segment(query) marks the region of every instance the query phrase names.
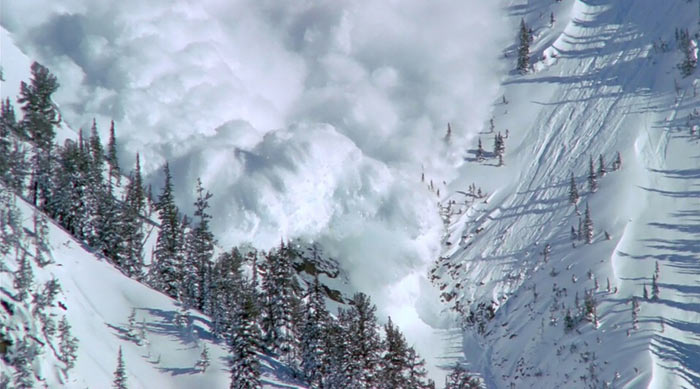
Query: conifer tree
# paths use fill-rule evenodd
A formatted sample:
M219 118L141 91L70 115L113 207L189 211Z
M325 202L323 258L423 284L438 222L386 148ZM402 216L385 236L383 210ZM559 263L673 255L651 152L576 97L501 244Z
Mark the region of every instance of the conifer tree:
M435 383L431 380L426 378L427 376L427 371L425 367L425 360L420 357L413 347L409 347L407 353L407 373L406 375L408 388L425 389L435 389Z
M520 27L519 38L518 57L516 70L521 73L525 73L529 70L530 52L530 45L531 37L530 30L522 18Z
M36 212L34 214L34 232L35 254L35 260L38 266L42 267L52 262L51 259L46 256L49 252L48 239L48 222L43 214Z
M302 329L300 346L301 360L301 368L305 378L312 387L323 387L324 379L327 372L327 366L325 362L327 357L324 347L324 340L323 338L327 331L327 326L330 318L325 306L324 296L317 276L316 276L305 307L304 322Z
M572 171L570 180L569 197L569 202L575 206L578 202L580 197L578 191L573 172Z
M73 336L70 331L71 327L64 315L58 325L59 337L59 347L60 359L66 366L66 370L69 370L74 367L75 361L77 357L78 339Z
M234 317L238 309L242 294L245 289L249 289L251 294L255 294L255 288L246 286L244 281L241 267L242 263L242 254L235 248L228 252L222 253L217 259L212 272L212 277L210 282L208 303L205 307L204 312L212 317L212 329L216 337L223 336L228 339L232 336Z
M476 154L476 158L479 162L484 160L484 150L482 144L481 138L479 138L478 141L478 146Z
M619 170L622 166L622 162L621 153L618 151L616 155L616 159L613 165L613 170Z
M206 372L206 371L210 364L210 359L208 349L205 343L204 345L199 359L197 362L196 367L202 372Z
M356 293L350 302L351 307L348 312L349 319L347 328L348 336L351 341L348 345L349 347L349 359L357 362L359 371L353 372L360 386L369 388L377 386L381 380L379 377L379 368L381 348L381 343L378 332L378 326L375 315L376 308L370 301L369 297L363 293Z
M55 131L54 126L60 123L60 116L56 108L51 99L51 95L58 89L59 84L56 78L48 69L37 62L31 64L31 80L29 85L24 82L20 83L20 96L16 102L22 104L21 110L25 113L21 123L22 128L26 131L32 141L41 149L47 151L51 149L55 135Z
M388 389L410 387L405 373L408 369L408 346L403 336L400 332L398 328L394 326L391 318L389 318L384 328L385 333L384 348L384 354L381 361L381 373L380 380L382 387Z
M121 256L119 266L129 277L141 278L143 262L142 256L144 236L142 215L145 207L145 197L140 169L140 159L138 153L136 156L136 165L130 176L121 210L121 231L122 243Z
M591 192L596 192L598 188L597 177L593 162L592 155L589 159L589 171L588 180L589 188Z
M260 381L260 368L257 353L259 349L260 335L260 330L257 323L257 319L258 313L256 304L251 294L246 294L243 299L240 309L236 312L234 324L234 335L231 341L231 351L232 355L231 364L231 389L258 389L262 387Z
M593 222L591 217L590 210L588 204L586 204L586 208L583 227L584 237L587 244L591 244L593 242L594 230Z
M26 251L22 251L19 255L18 260L18 268L14 275L14 286L17 292L16 297L18 301L23 301L28 295L30 291L34 276L31 264L27 257Z
M35 357L36 351L29 344L29 340L23 339L18 342L13 363L16 371L15 375L13 388L18 389L28 389L34 387L34 375L32 367L32 363Z
M659 289L657 281L657 276L655 273L652 277L652 284L651 288L652 294L652 299L654 300L658 300L659 298Z
M504 139L500 132L498 133L497 133L494 139L494 155L498 156L499 162L499 166L503 166L503 158L505 150L505 144Z
M121 345L119 348L117 362L117 366L114 373L113 388L116 389L128 389L127 382L127 378L123 356Z
M112 119L110 126L109 138L106 158L109 166L109 177L114 179L118 186L121 180L121 174L119 165L118 160L116 146L116 140L115 133L114 122Z
M182 277L182 251L181 253L182 233L180 224L178 221L178 209L174 202L172 179L168 163L166 163L164 167L165 180L163 189L159 197L157 205L157 209L160 221L160 227L157 238L151 277L151 281L154 287L172 297L177 297Z
M456 363L451 372L446 378L445 389L479 389L482 387L481 382L478 378L473 376L460 364Z
M677 31L678 48L681 52L683 56L682 62L677 65L683 77L687 77L693 74L697 66L698 58L697 49L698 49L696 41L692 39L688 29L686 28Z
M211 262L215 243L213 234L210 230L209 223L211 216L208 212L209 204L208 202L212 196L210 192L204 190L200 179L198 177L196 189L197 197L195 204L195 217L199 219L197 225L192 231L189 237L188 261L190 265L185 276L188 284L189 297L194 307L199 310L203 310L207 303L211 268Z
M599 164L598 173L600 177L604 176L607 172L607 170L605 166L604 158L602 154L600 154L599 157Z

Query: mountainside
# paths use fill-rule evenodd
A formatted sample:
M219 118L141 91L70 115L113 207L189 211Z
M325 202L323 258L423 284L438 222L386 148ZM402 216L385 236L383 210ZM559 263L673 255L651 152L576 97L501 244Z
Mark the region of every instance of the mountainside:
M698 2L616 1L513 2L505 9L514 21L523 18L533 31L532 54L533 69L525 75L512 73L503 79L502 98L494 104L495 132L507 133L504 167L496 167L494 158L478 164L472 149L462 170L462 179L450 184L451 189L465 191L472 182L489 194L477 201L458 193L442 200L445 205L454 200L442 257L436 265L437 284L445 289L444 297L463 310L467 328L464 352L474 369L484 372L491 387L696 387L700 386L698 286L698 210L699 106L697 75L683 77L677 67L684 57L676 48L678 31L687 28L697 38L699 15ZM592 245L571 236L573 227L578 232L587 207L593 220ZM572 173L580 196L576 208L569 202ZM598 190L590 190L589 158L592 162ZM486 130L480 136L489 149L495 135ZM638 324L633 324L633 295L639 303ZM565 330L567 310L578 323ZM515 54L512 48L504 60L512 65ZM619 151L622 161L621 169L613 167ZM599 158L603 158L606 174L599 173ZM651 294L654 282L658 287L658 299ZM586 294L590 292L591 308L586 305Z
M160 166L170 160L179 208L189 212L197 193L183 188L199 177L214 193L212 226L222 248L247 243L264 250L298 237L321 247L339 264L341 277L324 277L328 306L357 307L336 303L360 289L372 295L380 324L396 322L406 333L406 340L427 360L429 377L451 389L467 387L450 381L461 368L486 388L700 388L700 80L696 69L700 36L700 0L506 0L485 4L480 2L359 6L350 2L278 6L241 0L225 6L213 0L172 8L157 2L138 8L131 1L109 6L75 2L29 15L25 4L8 5L1 22L2 98L15 98L21 80L28 80L31 61L23 52L52 66L66 90L54 98L65 114L56 134L56 143L76 138L76 126L113 116L124 136L118 155L128 162L140 151L147 182L160 187ZM225 387L231 383L229 348L213 336L214 320L191 309L186 319L181 303L127 276L52 221L44 244L35 235L35 207L0 187L6 203L15 203L22 216L22 233L3 225L8 237L21 236L21 250L5 251L0 272L0 341L20 344L29 337L39 353L32 369L45 387L109 387L121 346L130 387ZM54 303L37 309L40 300L17 302L20 251L29 254L36 292L54 277L62 285ZM290 364L260 353L265 388L306 388ZM74 369L68 369L58 340L45 335L43 313L57 322L65 315L78 342ZM156 245L157 222L152 214L143 254L148 265ZM212 360L206 372L199 372L198 361L205 344ZM32 259L39 251L54 262L40 268ZM1 372L14 376L6 360L0 360ZM338 334L339 343L357 341ZM347 319L341 312L331 322Z

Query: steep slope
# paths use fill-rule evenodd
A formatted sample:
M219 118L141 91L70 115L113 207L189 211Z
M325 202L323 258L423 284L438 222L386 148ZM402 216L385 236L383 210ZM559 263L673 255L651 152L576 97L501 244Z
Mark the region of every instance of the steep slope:
M697 301L697 225L697 135L687 136L698 118L691 113L698 105L696 77L682 78L675 66L682 58L675 49L674 30L682 27L697 32L698 2L551 1L512 1L506 9L515 25L522 17L535 33L532 46L533 70L528 75L511 74L503 80L504 99L494 103L495 131L507 130L505 167L496 167L493 158L477 165L471 149L461 177L451 189L464 191L472 181L489 193L485 201L470 202L459 192L442 201L455 200L442 256L434 272L446 298L469 315L470 308L475 314L465 334L465 356L493 387L598 387L605 382L621 387L698 387ZM586 290L596 302L597 326L585 319L571 331L563 330L566 311L577 312L576 294L583 309ZM586 205L590 205L595 231L592 245L570 239L571 227L577 227ZM589 157L598 165L599 154L606 160L607 175L598 179L599 189L592 194L587 183ZM650 291L656 260L659 264L659 300L642 301L644 283ZM577 212L569 202L569 177L573 173L582 196ZM631 296L640 298L639 329L633 329ZM618 150L624 162L621 171L610 171ZM513 66L514 47L506 51L506 61ZM489 146L494 136L486 131L481 136ZM557 20L551 27L549 13Z
M65 366L49 348L58 349L58 338L45 342L48 347L39 347L40 353L34 366L37 380L48 387L82 388L86 387L101 388L110 387L116 365L118 348L122 346L130 388L160 387L164 388L229 387L228 349L212 337L209 331L209 319L193 311L189 313L189 319L183 316L185 312L171 299L124 275L103 259L86 250L83 245L57 226L49 223L47 236L48 250L43 254L54 262L41 268L34 263L33 256L36 245L33 223L35 211L31 206L0 188L19 211L24 234L18 250L11 250L1 258L6 271L0 272L3 306L8 307L2 313L3 337L12 341L8 353L12 357L20 340L31 336L38 341L44 339L39 322L30 312L35 308L30 297L21 303L15 299L17 291L13 286L13 274L18 268L16 253L28 252L34 275L33 292L38 294L46 281L56 279L62 287L55 303L47 310L56 323L63 314L70 324L79 344L75 366L66 377L63 373ZM265 387L299 387L292 384L285 367L270 358L262 358ZM211 366L204 372L200 372L196 365L205 344L209 351ZM1 361L2 371L11 377L15 375L14 369ZM131 312L135 312L135 324L128 323Z

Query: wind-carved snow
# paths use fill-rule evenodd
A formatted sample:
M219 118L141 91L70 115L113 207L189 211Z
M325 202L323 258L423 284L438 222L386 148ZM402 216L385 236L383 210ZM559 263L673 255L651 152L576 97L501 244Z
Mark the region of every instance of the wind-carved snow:
M62 2L15 2L4 4L0 24L11 32L20 47L55 72L63 86L56 95L66 122L87 129L95 116L104 139L110 118L115 119L122 166L131 166L137 151L156 191L161 180L158 170L165 160L170 160L181 207L189 213L196 176L211 191L215 231L222 247L246 241L263 248L278 244L281 238L301 237L318 241L344 265L351 285L345 289L369 292L379 307L379 317L391 316L434 368L445 347L433 329L452 326L425 275L429 264L438 256L442 224L437 214L437 195L425 188L431 180L437 188L456 177L465 146L486 119L498 85L498 54L512 33L502 27L497 3L472 0L465 2L318 2L218 1L190 2L148 1L99 2L74 0ZM452 134L446 142L447 123L452 122Z
M465 354L475 370L481 370L492 387L584 387L608 384L618 387L697 387L700 383L698 329L698 241L697 158L698 134L690 135L694 112L700 105L697 95L698 81L693 76L683 79L675 65L681 60L674 41L674 28L688 27L697 32L698 3L641 1L632 3L609 1L552 2L543 0L526 2L514 1L506 9L513 18L513 30L522 16L534 31L532 75L513 75L504 81L502 93L507 97L494 103L495 131L509 130L504 167L494 167L493 160L463 166L462 178L452 183L452 189L464 191L473 182L489 195L484 200L463 205L464 196L452 196L460 213L452 217L441 260L434 271L445 298L468 314L470 309L489 316L486 307L493 305L497 310L492 320L485 320L484 335L478 335L478 321L465 336ZM595 230L593 245L577 242L573 249L569 231L580 220L568 198L569 178L572 172L583 196L579 204L580 214L590 204ZM571 333L564 332L563 321L567 307L573 310L576 291L582 303L586 289L597 299L598 328L585 320ZM603 155L609 169L592 195L587 188L588 162L592 156L597 170L599 154ZM650 291L657 260L659 264L659 300L642 299L644 285ZM640 299L639 329L633 329L631 296ZM623 169L614 172L609 168L619 150L623 157ZM488 150L494 134L486 132L480 136ZM543 254L548 243L552 249L546 261ZM516 51L506 51L512 64ZM550 10L557 21L550 27ZM558 320L555 326L549 324L552 317Z

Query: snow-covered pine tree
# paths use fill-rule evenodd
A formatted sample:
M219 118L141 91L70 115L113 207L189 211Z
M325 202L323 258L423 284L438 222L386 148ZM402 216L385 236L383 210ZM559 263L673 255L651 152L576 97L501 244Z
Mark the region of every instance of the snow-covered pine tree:
M125 196L120 212L122 245L120 262L119 265L126 275L139 279L142 275L143 262L142 257L144 236L143 229L143 220L142 216L145 206L145 196L140 168L140 157L137 153L135 169L131 172L129 183L127 184Z
M621 153L618 151L616 154L616 159L614 163L613 164L613 170L619 170L622 166L622 162Z
M200 179L198 177L196 187L197 198L194 204L195 208L194 216L198 218L196 226L189 235L189 249L187 255L189 264L188 271L185 275L188 284L189 298L192 304L196 309L201 310L207 305L212 259L215 241L213 234L210 230L209 223L211 216L208 212L209 204L212 194L204 190Z
M407 384L407 388L423 389L435 389L435 383L431 380L426 378L427 376L427 371L425 367L425 360L420 357L413 347L409 347L407 351L407 368L406 377L408 382Z
M369 297L363 293L356 293L351 300L348 315L349 320L347 329L349 338L352 341L348 344L349 350L348 358L358 362L359 371L353 372L358 381L360 387L372 388L378 386L381 381L379 376L381 345L381 341L379 336L377 320L375 314L376 308L371 302Z
M471 375L465 368L462 364L456 363L451 372L446 378L445 389L482 389L482 384L480 379Z
M251 292L243 295L240 308L237 311L234 318L234 328L230 346L232 355L231 362L231 389L257 389L261 388L260 375L260 367L257 352L260 346L260 329L257 323L258 311L257 305Z
M119 348L117 362L117 366L114 373L114 379L112 385L113 389L128 389L127 382L127 378L121 345Z
M317 275L305 305L304 320L300 338L301 370L308 383L313 387L323 387L325 377L327 369L326 361L328 357L324 348L324 336L327 331L327 327L330 317L325 307L325 301L322 289Z
M235 248L229 252L225 252L219 255L213 267L212 276L210 282L208 303L205 307L204 312L208 315L212 317L212 331L216 337L223 336L228 339L232 336L232 332L233 318L238 308L241 292L245 289L243 276L241 267L243 259L239 251ZM255 293L255 288L249 286L250 293Z
M24 301L29 294L33 282L34 276L31 264L27 256L27 252L23 250L17 253L18 257L18 268L14 274L14 287L17 293L15 298L19 301Z
M519 39L518 54L516 70L521 73L525 73L529 70L530 52L530 44L532 37L530 31L523 18L521 21L519 35Z
M292 265L296 253L289 245L281 244L280 249L269 252L265 257L265 276L262 283L263 294L264 314L262 323L265 334L265 345L274 352L279 353L283 360L293 366L298 362L298 328L296 324L300 323L301 307L298 293L299 289Z
M400 388L406 388L410 387L405 374L409 368L408 363L408 346L403 335L393 323L390 317L384 327L385 337L383 346L384 352L380 364L380 371L379 382L381 382L381 388L387 389Z
M602 154L600 154L599 157L599 161L598 174L600 177L604 176L607 172L607 170L605 166L604 158Z
M34 220L34 233L35 253L34 257L35 261L40 268L51 263L51 259L46 255L49 253L48 238L48 222L45 216L38 212L34 212L33 222Z
M659 293L660 293L657 280L657 276L655 273L652 277L652 284L651 288L652 298L654 300L658 300L659 298Z
M357 376L359 361L353 360L349 358L349 350L351 341L347 330L349 319L348 311L338 308L337 319L330 317L323 339L323 347L325 356L323 363L325 368L324 383L324 387L332 388L357 387Z
M697 42L693 40L687 28L678 31L678 41L677 43L679 51L682 53L683 57L682 61L677 65L683 77L687 77L693 74L697 66L698 58L697 50L698 46Z
M494 139L494 155L498 156L499 162L499 166L503 166L503 158L505 151L505 144L504 139L500 132L498 133L497 133Z
M572 171L570 179L569 196L569 202L574 205L578 203L580 197L579 194L575 180L573 172Z
M483 148L481 139L479 136L478 141L478 145L476 153L476 160L480 162L484 160L484 153L485 153Z
M111 183L106 183L101 191L99 191L100 200L97 204L97 214L94 221L95 236L96 242L95 247L101 250L104 255L115 263L121 266L122 260L123 238L121 235L122 230L121 222L122 220L120 206L114 197Z
M594 232L594 227L590 212L590 208L587 202L586 207L583 226L584 237L587 244L592 244L593 240Z
M48 150L52 147L55 134L54 126L60 123L60 115L57 110L51 99L51 95L58 89L59 85L57 79L48 69L37 62L33 62L31 66L31 79L29 85L24 82L20 83L20 96L17 100L18 104L22 104L21 110L25 113L20 124L23 129L40 149L44 150Z
M121 179L121 174L117 156L115 132L114 121L112 120L110 124L109 137L106 157L109 168L109 175L110 179L114 179L118 186L120 185Z
M33 346L28 343L32 340L26 339L20 339L18 343L16 350L14 359L12 363L15 369L14 386L11 388L18 389L29 389L34 387L34 372L32 368L32 363L36 355L36 351Z
M589 173L588 178L589 190L592 192L596 192L598 188L597 177L592 157L591 155L589 158Z
M59 349L60 359L65 365L67 371L74 367L77 356L78 343L78 339L71 334L71 327L64 315L58 324L59 338Z
M178 209L174 201L172 178L168 162L164 167L165 180L163 188L156 205L160 221L160 227L157 238L150 278L151 284L157 289L172 297L176 297L181 289L182 271L182 254L181 250L182 236L181 226L178 220Z
M199 359L197 362L195 367L202 372L206 372L206 371L210 364L210 359L207 345L205 343L204 345Z

